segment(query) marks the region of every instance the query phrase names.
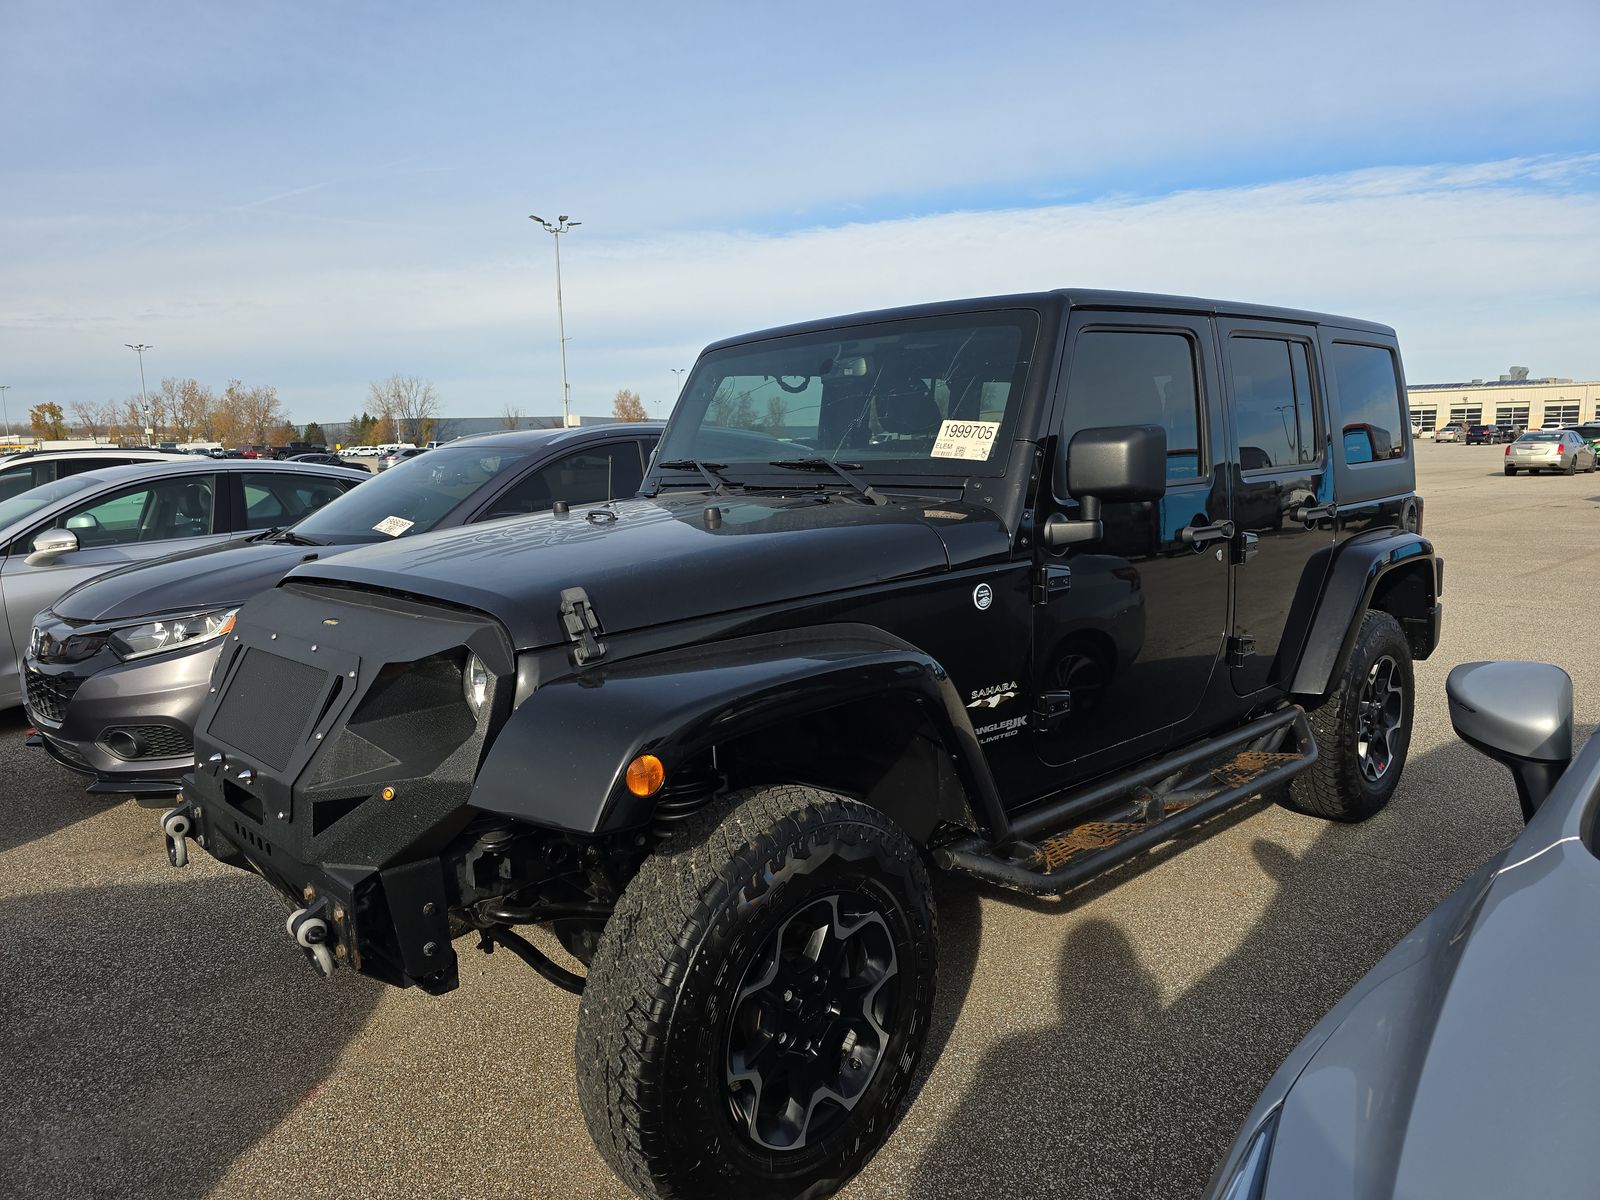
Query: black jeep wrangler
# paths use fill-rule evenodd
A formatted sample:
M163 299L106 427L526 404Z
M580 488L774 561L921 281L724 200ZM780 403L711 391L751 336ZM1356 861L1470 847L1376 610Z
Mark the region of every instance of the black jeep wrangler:
M1032 894L1059 894L1258 793L1330 820L1359 821L1385 806L1405 766L1412 709L1412 660L1430 655L1440 627L1441 566L1425 538L1394 331L1353 319L1165 296L1069 291L932 305L798 325L716 343L698 359L638 498L427 535L301 567L241 612L195 735L199 768L163 824L177 866L191 838L217 858L263 875L290 900L289 933L324 973L340 966L435 993L456 987L458 947L502 948L581 997L576 1056L583 1113L606 1160L641 1196L820 1197L848 1180L887 1137L907 1102L934 996L937 949L930 866ZM559 965L557 941L588 973Z

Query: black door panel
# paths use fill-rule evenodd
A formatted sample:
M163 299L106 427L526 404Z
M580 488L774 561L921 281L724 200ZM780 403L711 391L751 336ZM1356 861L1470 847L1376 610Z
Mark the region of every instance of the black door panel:
M1043 761L1083 775L1165 744L1173 729L1196 712L1218 661L1227 631L1229 556L1222 544L1188 545L1180 531L1228 519L1227 472L1215 463L1221 425L1213 346L1208 318L1078 312L1070 320L1064 388L1056 423L1062 446L1081 428L1154 423L1167 430L1169 488L1162 501L1104 504L1102 538L1058 554L1040 552L1040 569L1070 570L1070 585L1036 589L1034 610L1035 746ZM1075 514L1077 503L1066 495L1059 454L1047 510Z
M1236 529L1233 634L1238 639L1231 674L1236 693L1246 695L1283 682L1293 667L1300 647L1288 632L1293 599L1306 587L1314 593L1326 571L1336 523L1329 458L1327 406L1318 368L1314 328L1288 323L1218 319L1217 328L1225 359L1223 374L1228 389L1231 441L1234 451L1233 518Z

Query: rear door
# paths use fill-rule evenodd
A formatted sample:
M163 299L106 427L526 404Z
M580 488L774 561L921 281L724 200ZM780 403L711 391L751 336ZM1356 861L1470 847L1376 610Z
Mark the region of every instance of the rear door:
M1219 524L1227 519L1228 452L1220 415L1220 389L1210 320L1203 316L1074 311L1069 323L1066 372L1055 419L1062 446L1081 428L1154 423L1167 431L1168 489L1161 501L1104 504L1102 538L1055 553L1039 551L1034 605L1035 741L1046 764L1073 764L1063 783L1162 747L1175 726L1197 713L1227 635L1229 563ZM1045 507L1072 516L1078 511L1057 470ZM1209 530L1198 548L1183 540L1185 526ZM1066 710L1054 720L1038 710L1053 707Z
M1315 595L1330 565L1335 525L1325 394L1320 384L1314 326L1221 317L1216 324L1223 351L1234 478L1232 488L1236 571L1229 668L1236 693L1244 696L1279 682L1292 667L1299 642L1288 631L1296 595Z

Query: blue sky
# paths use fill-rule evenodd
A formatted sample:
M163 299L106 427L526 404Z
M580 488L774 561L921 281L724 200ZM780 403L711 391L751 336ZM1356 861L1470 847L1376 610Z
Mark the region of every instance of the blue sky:
M661 5L58 3L8 6L0 55L0 374L13 406L126 396L138 383L127 341L152 342L149 373L275 384L296 418L340 419L359 408L368 382L398 372L432 378L450 414L559 407L552 249L525 214L568 212L585 223L563 246L573 406L603 413L618 386L638 389L653 410L702 343L752 327L915 300L1069 285L1179 290L1350 312L1396 324L1415 382L1496 375L1514 361L1542 373L1600 378L1600 7L1593 3L1256 5L954 4Z

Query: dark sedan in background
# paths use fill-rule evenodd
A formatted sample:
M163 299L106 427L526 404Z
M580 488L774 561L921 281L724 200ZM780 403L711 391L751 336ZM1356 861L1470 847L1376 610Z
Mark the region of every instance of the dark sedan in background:
M1446 683L1452 722L1464 741L1511 767L1528 827L1512 844L1453 893L1344 997L1285 1060L1252 1111L1207 1193L1211 1200L1390 1200L1439 1197L1457 1200L1600 1195L1600 1045L1596 1044L1594 1006L1600 994L1600 869L1595 832L1600 808L1600 737L1592 737L1574 761L1572 682L1560 668L1538 663L1472 663L1455 668Z
M1465 434L1464 440L1467 445L1482 444L1497 444L1506 439L1504 431L1499 425L1491 424L1481 424L1468 427Z
M659 422L513 432L463 439L404 462L287 529L267 531L256 539L162 560L104 578L64 595L39 619L27 663L31 692L56 698L49 708L29 705L42 744L60 764L94 777L90 792L159 795L175 792L178 779L193 768L192 723L203 702L222 637L231 629L234 611L254 594L272 587L296 565L360 546L463 524L542 512L558 501L582 505L637 493L661 430Z

